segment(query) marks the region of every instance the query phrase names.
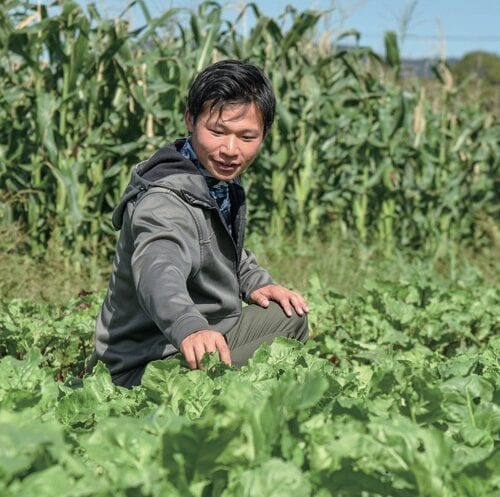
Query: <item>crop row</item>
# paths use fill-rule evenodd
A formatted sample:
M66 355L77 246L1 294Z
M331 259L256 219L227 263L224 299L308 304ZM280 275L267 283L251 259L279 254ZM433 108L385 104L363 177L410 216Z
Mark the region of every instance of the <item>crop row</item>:
M100 364L91 376L79 377L90 346L98 296L84 296L62 308L19 301L4 302L0 318L0 493L8 497L145 496L302 497L312 496L465 497L500 494L498 471L500 440L499 292L475 280L452 286L438 284L423 277L410 282L367 284L365 292L350 299L314 284L311 299L311 339L305 347L284 338L258 350L249 365L237 371L208 357L205 371L191 371L177 360L155 362L148 367L141 386L130 390L113 386L105 367Z

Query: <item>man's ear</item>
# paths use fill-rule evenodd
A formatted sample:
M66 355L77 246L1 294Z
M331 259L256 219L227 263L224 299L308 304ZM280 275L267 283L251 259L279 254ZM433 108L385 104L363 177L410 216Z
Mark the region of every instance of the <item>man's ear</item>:
M184 115L186 127L190 134L191 132L192 134L194 127L194 121L189 111L190 110L186 110Z

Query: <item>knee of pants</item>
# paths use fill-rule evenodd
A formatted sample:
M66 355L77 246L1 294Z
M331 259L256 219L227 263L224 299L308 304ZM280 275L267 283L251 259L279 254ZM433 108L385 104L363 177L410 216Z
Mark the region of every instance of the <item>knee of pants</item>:
M308 338L308 321L307 314L300 316L293 311L292 317L286 318L290 321L289 326L290 331L288 336L298 340L304 343Z
M141 384L142 377L145 371L145 365L140 367L133 370L124 372L117 375L112 375L112 382L116 385L128 388L132 388L133 386L137 386Z

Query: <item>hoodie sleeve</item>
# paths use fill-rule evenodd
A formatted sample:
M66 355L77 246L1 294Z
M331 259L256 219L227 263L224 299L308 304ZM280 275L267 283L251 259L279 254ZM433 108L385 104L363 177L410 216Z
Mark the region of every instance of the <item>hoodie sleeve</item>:
M239 269L240 277L240 286L243 300L248 302L252 292L264 286L274 283L269 273L259 265L255 256L253 253L243 248Z
M208 321L198 311L187 290L187 279L199 269L200 262L199 243L196 225L188 212L182 205L181 200L170 194L152 192L144 196L136 206L131 221L131 233L134 240L134 248L131 262L133 277L140 305L163 332L169 341L178 349L184 338L195 332L209 327Z

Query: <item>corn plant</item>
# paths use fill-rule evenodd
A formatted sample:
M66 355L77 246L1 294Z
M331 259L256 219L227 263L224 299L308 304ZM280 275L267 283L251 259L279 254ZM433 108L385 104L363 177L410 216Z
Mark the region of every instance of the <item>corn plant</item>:
M92 264L112 251L115 239L109 216L127 183L132 166L161 146L186 133L183 123L187 89L195 74L209 63L224 58L238 58L258 64L269 74L278 99L276 122L258 160L243 178L249 192L250 228L278 238L291 233L303 244L313 233L328 236L335 231L356 233L363 241L382 240L389 251L396 243L415 248L432 248L441 240L463 241L477 247L491 242L498 231L499 169L499 120L462 96L445 65L436 66L437 85L399 81L400 58L395 36L387 34L385 61L364 47L347 51L334 48L338 40L319 40L318 27L322 12L286 10L277 20L262 15L255 3L247 4L234 22L225 21L221 4L211 1L201 2L196 9L171 9L154 19L141 1L146 24L133 31L123 18L105 19L93 5L86 11L73 0L33 4L24 0L6 0L0 15L0 183L1 223L21 222L30 237L29 250L35 255L44 253L50 245L69 254L73 262L89 256ZM246 36L238 29L246 9L252 10L256 21Z

